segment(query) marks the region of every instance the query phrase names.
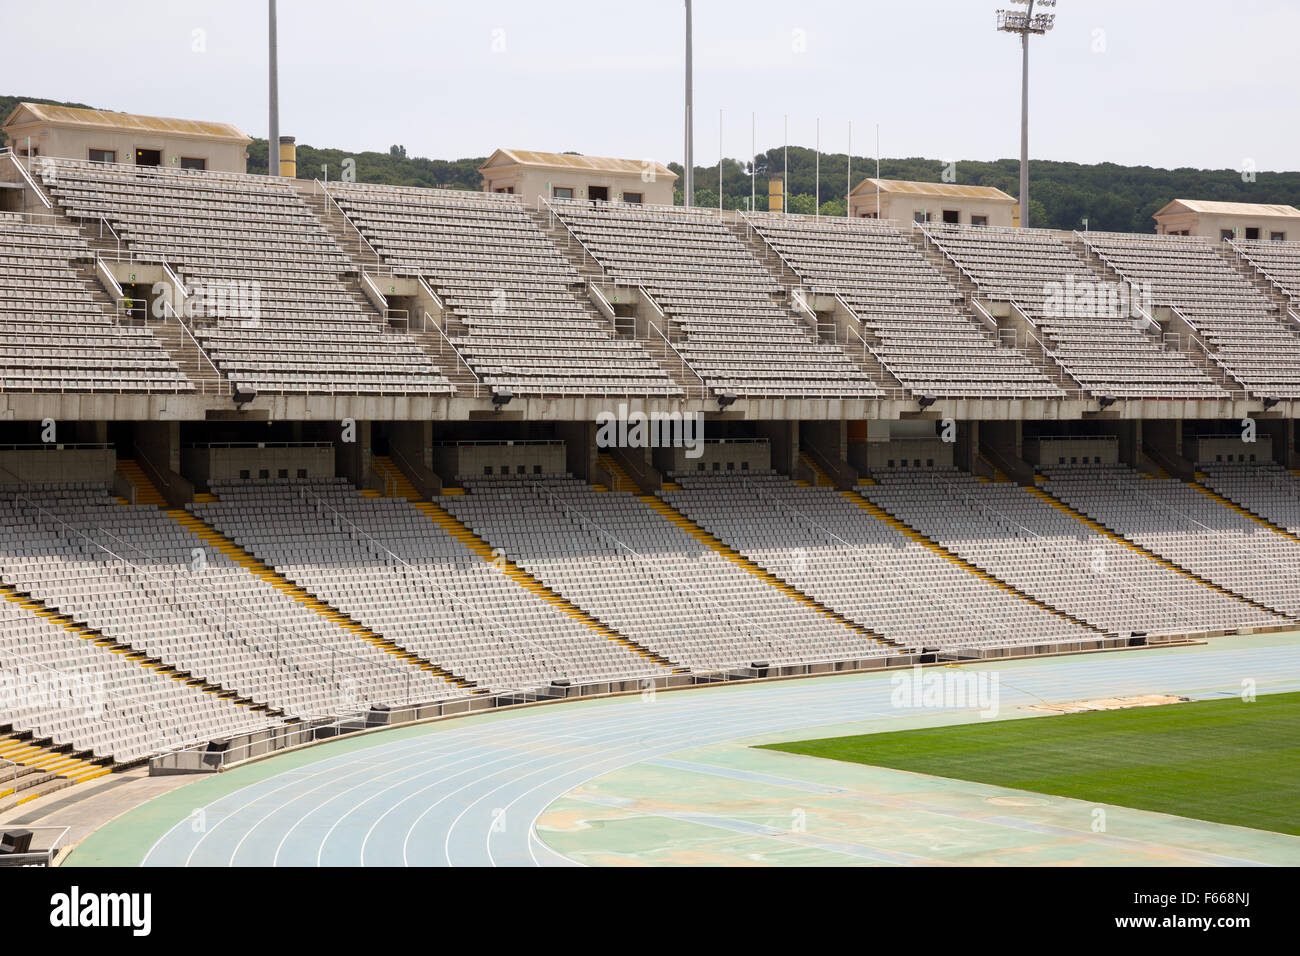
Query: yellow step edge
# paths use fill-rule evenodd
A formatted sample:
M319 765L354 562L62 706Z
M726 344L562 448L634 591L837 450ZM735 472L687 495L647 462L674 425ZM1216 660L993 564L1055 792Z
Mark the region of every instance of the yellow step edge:
M1062 619L1070 621L1088 629L1101 633L1100 629L1085 620L1066 613L1022 590L996 577L984 569L970 562L891 515L878 505L856 492L849 490L840 493L868 513L887 521L905 536L927 548L942 558L987 584L991 584L1011 595L1043 609Z
M776 589L790 586L756 563L730 548L660 498L653 495L641 495L639 499L666 519L676 524L693 537L732 563ZM883 640L868 629L832 611L796 589L791 588L788 596L818 613L879 644L884 644Z
M545 584L511 561L504 569L507 575L521 585L530 589L536 588L550 596L547 600L577 619L606 635L610 640L625 646L616 635L580 607L561 595L547 588ZM496 551L491 546L447 510L432 502L421 502L419 509L433 521L446 529L456 529L465 537L467 545L471 540L478 546L470 545L471 549L487 562L495 560ZM671 663L667 659L648 651L652 660L666 667Z
M1271 613L1276 613L1262 604L1230 591L1222 586L1204 578L1107 528L1085 514L1076 510L1051 494L1038 487L1025 487L1027 492L1045 501L1053 507L1072 517L1099 534L1154 562L1187 578L1202 586L1209 588Z
M401 649L391 641L381 637L336 609L322 602L239 547L230 539L195 515L187 511L177 509L166 512L184 527L186 518L207 530L203 540L219 543L226 548L234 549L241 558L231 555L250 572L272 583L282 594L343 629L339 622L345 620L356 625L356 629L349 629L348 633L354 637L362 637L386 648ZM448 681L453 679L445 672L440 671Z

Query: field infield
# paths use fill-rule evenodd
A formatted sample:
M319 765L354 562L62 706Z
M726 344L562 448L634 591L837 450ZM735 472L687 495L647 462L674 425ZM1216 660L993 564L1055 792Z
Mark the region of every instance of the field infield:
M978 722L955 727L921 729L766 744L767 749L907 771L1289 834L1300 832L1300 695L1286 692L1245 701L1238 697L1117 710L1055 715L1043 719Z

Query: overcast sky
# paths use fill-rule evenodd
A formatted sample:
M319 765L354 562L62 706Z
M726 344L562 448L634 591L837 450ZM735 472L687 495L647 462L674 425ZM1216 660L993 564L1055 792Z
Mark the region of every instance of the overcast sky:
M683 0L365 0L279 0L281 132L313 145L377 151L401 142L410 154L442 158L485 155L498 145L680 162L683 150ZM812 147L819 116L823 150L843 152L851 120L855 155L873 155L878 123L883 155L978 160L1018 156L1020 58L1017 38L995 31L995 9L1008 0L784 0L695 0L696 163L710 166L719 154L719 109L723 110L725 155L749 156L751 113L758 113L758 148L780 144L785 113L791 142ZM1300 36L1300 2L1293 0L1060 0L1054 32L1031 41L1031 158L1158 166L1280 170L1300 168L1295 37ZM8 42L0 66L0 92L77 101L123 111L232 122L256 137L267 133L265 0L42 0L25 4L7 0L0 12Z

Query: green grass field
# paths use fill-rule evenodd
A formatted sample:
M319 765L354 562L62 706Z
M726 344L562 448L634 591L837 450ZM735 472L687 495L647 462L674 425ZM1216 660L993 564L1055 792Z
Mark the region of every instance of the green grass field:
M986 722L939 728L773 744L769 749L886 767L1291 834L1300 834L1300 693L1262 695L1250 704L1236 698L1133 709Z

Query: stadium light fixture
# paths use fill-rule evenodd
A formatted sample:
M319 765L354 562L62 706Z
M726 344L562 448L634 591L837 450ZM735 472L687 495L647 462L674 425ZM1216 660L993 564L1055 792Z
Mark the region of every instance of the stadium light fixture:
M1002 32L1017 34L1021 37L1022 52L1021 143L1020 178L1020 225L1023 229L1029 226L1028 149L1029 44L1030 35L1044 35L1053 28L1055 13L1034 13L1035 5L1042 7L1055 7L1057 0L1014 0L1014 2L1028 5L1025 11L1001 9L997 11L997 29Z

